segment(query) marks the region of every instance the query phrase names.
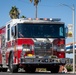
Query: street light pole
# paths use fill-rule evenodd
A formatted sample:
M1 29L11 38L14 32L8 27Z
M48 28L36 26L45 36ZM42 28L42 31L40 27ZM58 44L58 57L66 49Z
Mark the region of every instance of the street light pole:
M75 8L73 4L72 8L73 14L73 73L75 73Z
M74 4L72 7L68 5L64 4L60 4L66 6L72 9L72 15L73 27L73 73L75 73L75 9Z

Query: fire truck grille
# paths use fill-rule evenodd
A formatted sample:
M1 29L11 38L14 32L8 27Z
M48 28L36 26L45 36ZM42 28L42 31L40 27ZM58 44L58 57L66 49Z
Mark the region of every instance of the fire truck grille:
M44 56L50 56L52 53L52 44L51 43L39 42L37 43L35 43L35 55Z

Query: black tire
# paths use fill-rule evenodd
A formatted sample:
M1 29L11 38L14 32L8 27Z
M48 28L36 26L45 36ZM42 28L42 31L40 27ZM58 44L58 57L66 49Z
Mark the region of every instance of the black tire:
M2 72L7 72L7 68L2 68Z
M51 73L58 73L59 71L59 66L55 66L51 68Z
M13 53L10 54L9 64L9 68L10 72L14 73L18 72L18 65L13 65Z
M26 67L25 70L26 73L35 73L36 68L30 67Z
M2 68L0 68L0 73L2 70Z

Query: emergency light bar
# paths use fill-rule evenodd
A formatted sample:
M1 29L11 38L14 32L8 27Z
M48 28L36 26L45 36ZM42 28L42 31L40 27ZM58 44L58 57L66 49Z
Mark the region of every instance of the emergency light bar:
M58 18L50 18L51 21L60 21L62 19Z

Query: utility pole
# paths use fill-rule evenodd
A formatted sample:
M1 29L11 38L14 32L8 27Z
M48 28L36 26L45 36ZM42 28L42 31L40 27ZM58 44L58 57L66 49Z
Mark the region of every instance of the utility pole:
M73 27L73 73L75 73L75 8L73 4L72 7L68 5L64 4L61 4L61 5L69 7L71 10L72 8L72 17L73 25L72 23Z

